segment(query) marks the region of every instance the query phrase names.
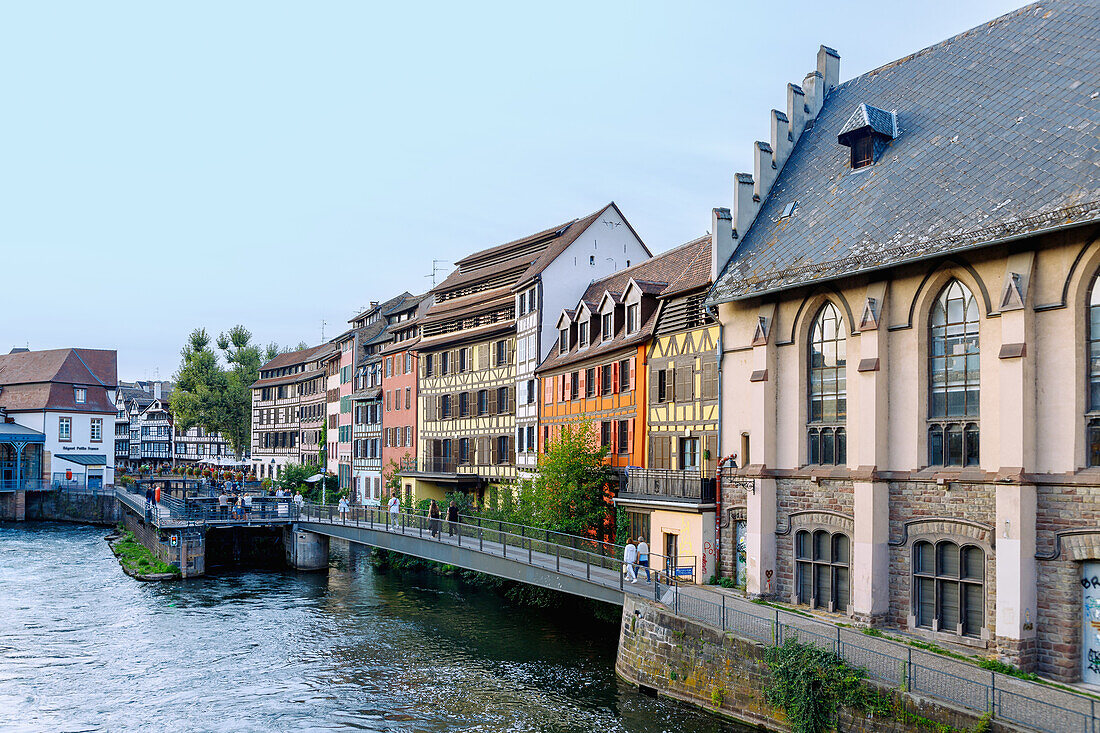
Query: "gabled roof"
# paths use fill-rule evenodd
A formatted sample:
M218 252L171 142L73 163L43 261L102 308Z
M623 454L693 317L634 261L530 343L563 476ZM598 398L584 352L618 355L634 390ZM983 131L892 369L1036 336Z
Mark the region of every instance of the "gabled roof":
M879 135L892 139L897 137L895 114L864 103L860 103L838 133L838 142L843 143L846 136L868 128Z
M260 367L260 371L270 370L307 362L312 360L320 355L327 350L333 348L330 342L320 345L303 349L280 354Z
M701 257L710 265L710 237L702 237L591 283L582 296L578 307L599 302L605 292L624 292L628 284L642 285L642 289L648 296L659 297L673 283L681 279L685 272ZM566 353L559 353L560 342L556 341L547 357L536 371L540 373L564 367L596 357L604 357L649 340L652 336L660 310L655 308L633 334L626 334L624 322L612 338L605 341L601 336L583 348L573 342ZM576 312L563 311L562 316L576 317Z
M41 383L50 382L81 385L99 385L112 390L117 386L117 352L113 350L74 348L59 349L36 351L20 351L0 356L0 385L11 385L25 383Z
M748 232L738 232L740 241L708 299L721 302L897 265L1100 219L1100 3L1049 0L1028 6L839 85L827 97L811 129L802 134ZM886 146L874 165L851 171L848 149L838 144L837 137L860 105L897 111L898 136ZM791 216L779 217L788 203L797 203Z

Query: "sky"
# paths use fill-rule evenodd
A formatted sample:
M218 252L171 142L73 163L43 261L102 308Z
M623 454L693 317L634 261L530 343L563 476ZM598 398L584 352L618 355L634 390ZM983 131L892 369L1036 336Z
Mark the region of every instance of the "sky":
M39 349L73 346L117 349L120 379L168 378L178 370L180 349L192 328L204 327L211 335L243 323L261 344L320 343L346 330L348 320L373 300L431 289L434 260L440 281L465 254L587 215L614 200L655 254L707 232L712 207L731 205L733 175L752 170L752 143L769 137L768 110L786 108L786 83L801 83L822 43L840 52L842 82L1012 10L1021 0L925 0L919 3L843 2L623 2L479 3L257 2L103 2L5 3L0 9L0 151L0 354L15 346Z

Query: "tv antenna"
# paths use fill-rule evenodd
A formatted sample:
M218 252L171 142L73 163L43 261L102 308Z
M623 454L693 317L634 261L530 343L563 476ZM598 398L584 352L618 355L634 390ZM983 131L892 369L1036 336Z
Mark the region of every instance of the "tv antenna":
M425 275L425 277L430 277L432 282L432 288L434 289L437 284L437 275L441 268L440 265L448 264L447 261L436 259L432 259L432 271L430 275Z

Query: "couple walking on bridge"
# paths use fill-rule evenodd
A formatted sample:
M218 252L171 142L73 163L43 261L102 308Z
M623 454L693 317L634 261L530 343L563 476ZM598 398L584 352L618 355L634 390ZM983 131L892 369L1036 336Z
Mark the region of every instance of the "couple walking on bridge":
M441 539L441 519L440 508L436 500L432 498L429 509L429 526L431 536L437 539ZM447 510L448 536L454 536L459 516L458 508L456 502L452 500L449 504Z
M637 543L631 538L624 549L624 576L629 578L631 583L637 583L639 568L645 569L647 584L651 579L649 568L649 547L644 538L639 536Z

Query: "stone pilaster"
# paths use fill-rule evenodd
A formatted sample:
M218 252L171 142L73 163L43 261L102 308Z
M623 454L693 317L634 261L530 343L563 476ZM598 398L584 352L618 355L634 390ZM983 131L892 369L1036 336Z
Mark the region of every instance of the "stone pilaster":
M754 476L754 489L747 497L746 545L747 567L747 593L756 596L770 596L775 593L776 583L776 485L774 479L768 477L768 468L775 465L776 421L776 349L773 336L776 305L770 304L761 307L753 340L752 361L753 369L748 390L751 440L749 473Z

